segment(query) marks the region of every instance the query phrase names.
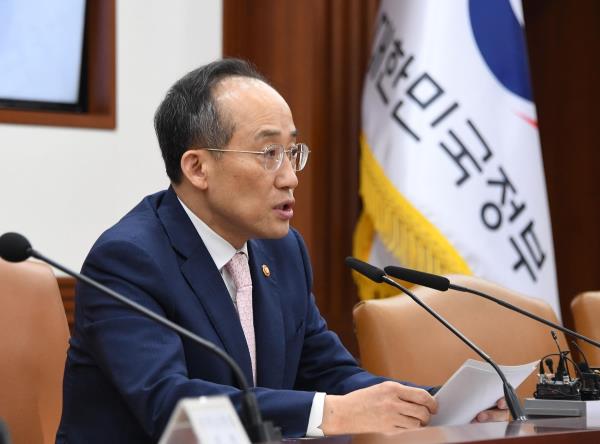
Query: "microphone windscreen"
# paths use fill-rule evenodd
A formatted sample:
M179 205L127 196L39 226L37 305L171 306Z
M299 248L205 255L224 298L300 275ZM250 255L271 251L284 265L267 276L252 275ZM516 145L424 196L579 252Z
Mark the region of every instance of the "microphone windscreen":
M31 255L32 247L28 240L23 236L17 233L8 232L0 236L0 257L6 261L11 262L20 262L28 259Z
M365 262L359 260L353 257L347 257L345 260L346 265L361 274L373 281L379 283L383 282L383 278L385 274L383 270L379 268Z
M446 291L449 289L450 281L445 277L396 266L387 266L385 269L385 273L393 277L419 285L435 289L441 291Z

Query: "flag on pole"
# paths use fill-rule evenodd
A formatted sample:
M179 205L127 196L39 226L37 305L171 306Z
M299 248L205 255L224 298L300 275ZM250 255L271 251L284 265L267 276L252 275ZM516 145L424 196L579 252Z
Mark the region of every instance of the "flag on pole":
M512 0L382 0L363 92L360 179L363 212L355 231L354 255L379 266L395 264L439 274L455 273L475 275L530 296L542 298L559 314L553 245L535 107L530 84L521 2ZM356 277L361 298L382 297L398 292Z

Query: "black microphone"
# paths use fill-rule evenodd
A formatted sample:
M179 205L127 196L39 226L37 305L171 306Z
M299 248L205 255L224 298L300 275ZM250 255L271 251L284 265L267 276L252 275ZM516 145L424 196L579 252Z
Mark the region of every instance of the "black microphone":
M384 278L386 274L383 270L377 267L365 262L359 260L353 257L346 257L345 262L346 265L351 268L375 282L380 283L384 282Z
M419 285L442 291L446 291L450 289L473 294L484 298L494 302L508 309L535 320L577 338L589 343L600 348L600 342L594 340L581 334L522 309L514 305L478 290L453 284L445 277L423 272L396 266L386 266L384 272L393 277Z
M512 417L517 421L526 421L527 418L516 394L514 389L508 381L503 373L496 363L482 350L478 347L447 321L440 315L423 302L414 294L404 287L388 277L384 271L372 265L352 257L347 257L345 261L346 265L363 275L372 280L379 283L384 282L400 290L412 299L448 329L483 359L492 366L499 376L502 381L505 398Z
M23 236L17 233L8 232L0 236L0 257L6 261L11 262L22 262L32 256L32 248L28 240Z
M201 337L163 317L107 287L86 276L71 270L36 251L25 237L17 233L5 233L0 238L0 258L10 262L20 262L32 257L40 260L95 288L164 326L190 339L199 345L216 354L230 366L237 380L242 393L242 419L247 433L253 443L264 443L282 440L280 430L269 421L263 421L255 394L251 390L243 373L235 361L225 352L211 342Z
M551 335L556 345L558 350L559 360L554 380L557 381L562 381L566 375L570 381L570 374L568 369L567 358L569 351L562 351L558 342L558 337L555 331L551 330Z
M418 283L423 286L435 289L441 291L447 291L450 286L450 282L447 278L433 274L428 273L406 268L393 266L388 266L384 268L386 274L393 277L413 283Z

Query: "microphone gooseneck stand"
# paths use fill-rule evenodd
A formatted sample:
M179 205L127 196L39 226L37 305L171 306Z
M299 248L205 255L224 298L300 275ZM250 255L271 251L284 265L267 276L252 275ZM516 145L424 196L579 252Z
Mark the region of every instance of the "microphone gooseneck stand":
M452 283L446 277L418 271L396 266L388 266L383 269L390 276L403 280L440 291L446 291L449 289L476 295L496 303L503 307L516 312L522 315L556 329L564 333L582 340L590 344L600 348L600 342L592 339L556 323L550 321L507 302L478 290L458 285Z
M414 301L448 329L464 343L488 363L492 366L502 381L505 398L510 411L511 415L515 421L526 421L527 418L516 394L514 389L508 381L503 373L496 363L482 350L472 342L440 315L428 306L410 291L387 276L384 271L370 264L369 264L350 257L345 259L347 265L368 278L379 283L384 282L400 290L407 295Z
M567 334L582 340L590 344L600 348L600 342L599 342L567 328L529 312L495 297L482 292L478 290L460 286L450 283L449 288L459 291L476 295L494 302L508 309L535 320L546 325L557 329Z
M40 260L93 287L162 325L190 339L201 346L216 354L228 364L232 370L242 393L242 421L251 441L255 443L263 443L281 441L281 431L269 421L263 421L255 394L251 390L243 373L235 361L225 352L211 342L197 335L164 317L157 314L138 303L129 299L122 295L86 276L69 269L33 249L25 237L16 233L6 233L0 237L0 257L11 262L20 262L32 257Z

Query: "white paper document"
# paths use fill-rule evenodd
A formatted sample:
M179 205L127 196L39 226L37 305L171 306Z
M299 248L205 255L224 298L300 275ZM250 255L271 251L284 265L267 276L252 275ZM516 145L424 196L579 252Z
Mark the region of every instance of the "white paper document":
M438 413L432 417L429 425L433 426L446 425L460 425L469 423L478 413L494 406L497 400L504 396L502 381L490 364L474 360L469 358L448 380L435 395L439 405ZM499 366L509 383L516 389L532 372L539 362L534 362L517 366Z

